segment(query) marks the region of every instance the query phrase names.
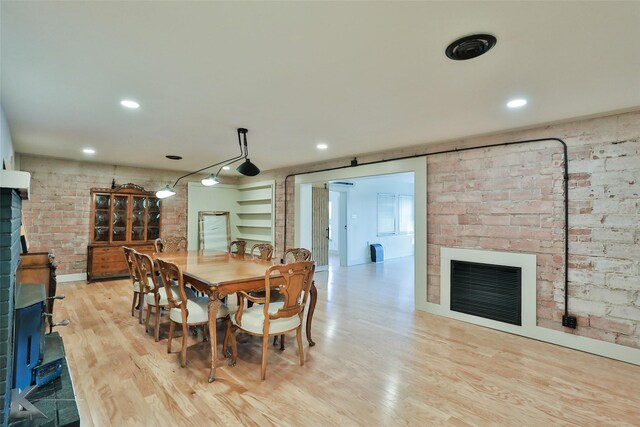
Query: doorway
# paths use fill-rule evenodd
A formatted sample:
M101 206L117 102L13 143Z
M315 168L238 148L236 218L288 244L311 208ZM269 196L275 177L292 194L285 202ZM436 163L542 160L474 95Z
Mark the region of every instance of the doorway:
M310 243L310 239L305 238L305 229L311 221L311 187L327 184L330 192L329 196L331 217L328 222L330 226L329 245L332 254L340 256L340 268L371 263L370 244L379 243L385 250L385 259L390 260L404 256L413 267L413 301L416 308L421 309L426 303L426 213L426 159L416 158L376 164L296 176L295 237L296 245L304 246L305 241ZM377 193L386 193L387 206L394 215L386 223L386 233L378 231ZM384 188L379 184L384 175L410 176L410 181L403 190ZM406 218L400 219L400 212L411 212L411 227L407 227ZM365 196L357 196L356 187L371 187ZM384 275L385 263L374 264L374 269L379 274ZM341 186L338 182L343 184L348 181L353 185ZM371 198L375 201L365 203L365 198Z

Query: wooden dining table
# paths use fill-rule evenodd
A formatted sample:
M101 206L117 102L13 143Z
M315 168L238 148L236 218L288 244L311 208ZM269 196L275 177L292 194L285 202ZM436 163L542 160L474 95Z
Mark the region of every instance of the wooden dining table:
M239 291L247 292L264 289L265 283L265 271L277 262L262 260L249 255L232 254L221 252L187 251L189 252L165 253L159 253L155 257L178 265L182 271L185 283L209 297L209 328L211 352L211 367L209 377L209 383L215 380L217 353L216 323L218 310L224 298ZM311 324L317 300L317 290L314 283L312 283L309 296L310 297L306 323L306 335L310 346L314 346L315 342L311 339ZM270 283L277 285L279 281L275 275Z

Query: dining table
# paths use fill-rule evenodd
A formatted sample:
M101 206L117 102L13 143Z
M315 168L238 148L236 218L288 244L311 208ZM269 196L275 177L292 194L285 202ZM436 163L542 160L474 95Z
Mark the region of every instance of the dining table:
M172 253L160 253L153 256L178 265L182 272L184 282L196 290L208 296L209 322L209 338L211 349L211 365L209 377L209 382L214 382L216 373L217 349L216 327L217 313L223 300L228 296L240 291L248 292L252 291L263 290L265 286L265 274L268 268L278 263L274 261L260 259L250 255L213 251L184 251ZM306 336L310 346L314 346L315 342L311 339L311 326L317 299L317 289L314 282L312 282L309 295L309 306L306 322ZM273 276L271 283L276 286L279 282L277 276Z

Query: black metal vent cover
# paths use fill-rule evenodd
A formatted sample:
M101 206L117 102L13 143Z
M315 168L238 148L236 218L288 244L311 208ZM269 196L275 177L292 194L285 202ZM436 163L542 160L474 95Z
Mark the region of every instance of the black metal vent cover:
M451 310L516 325L521 325L521 268L451 260Z
M468 60L479 56L489 51L495 45L497 40L494 36L487 34L476 34L461 38L455 41L448 46L445 52L447 57L454 60Z

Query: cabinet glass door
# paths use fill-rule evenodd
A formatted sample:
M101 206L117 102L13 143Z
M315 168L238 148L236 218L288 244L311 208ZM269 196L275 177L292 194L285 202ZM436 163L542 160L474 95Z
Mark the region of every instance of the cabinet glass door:
M94 201L94 241L99 242L109 242L109 222L111 202L110 195L100 194L96 194Z
M129 196L113 196L113 203L112 226L112 241L126 241L127 237L127 222L128 204Z
M148 197L147 202L148 202L147 217L147 240L154 240L160 237L160 232L159 234L160 227L160 199L153 197Z
M147 198L143 196L134 196L132 199L132 212L131 235L131 241L145 241L145 224L146 214L145 216L146 200Z

